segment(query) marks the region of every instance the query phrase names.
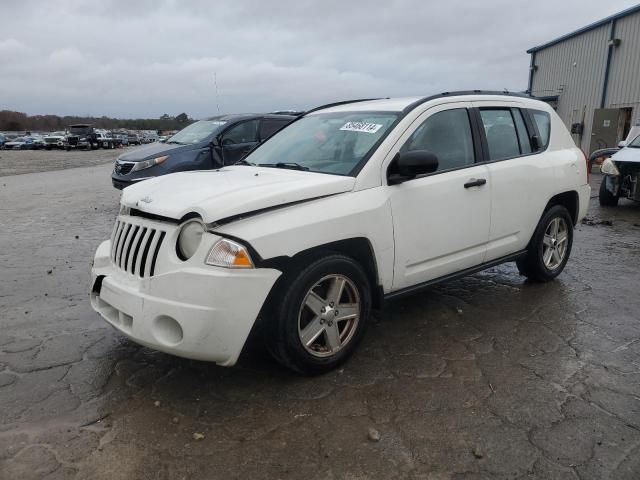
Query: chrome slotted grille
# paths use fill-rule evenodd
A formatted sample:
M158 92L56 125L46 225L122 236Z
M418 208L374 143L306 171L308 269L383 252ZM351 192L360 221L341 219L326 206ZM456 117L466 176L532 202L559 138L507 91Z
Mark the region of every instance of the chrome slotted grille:
M166 235L165 231L148 226L131 223L117 219L112 236L111 249L111 262L117 267L131 274L142 278L154 276L157 258L164 239Z
M128 162L116 161L115 164L114 169L117 174L126 175L130 173L134 165L134 163Z

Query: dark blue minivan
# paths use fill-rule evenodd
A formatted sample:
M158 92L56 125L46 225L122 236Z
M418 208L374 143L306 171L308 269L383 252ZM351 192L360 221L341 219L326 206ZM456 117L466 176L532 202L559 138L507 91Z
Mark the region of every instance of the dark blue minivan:
M231 165L239 161L252 149L297 118L295 115L273 114L237 114L213 117L209 119L195 122L161 143L157 142L140 147L123 154L116 160L112 176L112 183L115 188L122 189L131 184L158 176L181 171L214 169L226 165Z

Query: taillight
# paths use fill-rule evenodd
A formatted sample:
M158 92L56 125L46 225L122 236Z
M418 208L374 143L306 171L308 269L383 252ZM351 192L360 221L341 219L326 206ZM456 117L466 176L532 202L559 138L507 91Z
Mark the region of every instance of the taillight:
M586 170L586 184L590 184L590 166L588 158L585 152L581 149L580 151L581 151L583 155L585 160Z

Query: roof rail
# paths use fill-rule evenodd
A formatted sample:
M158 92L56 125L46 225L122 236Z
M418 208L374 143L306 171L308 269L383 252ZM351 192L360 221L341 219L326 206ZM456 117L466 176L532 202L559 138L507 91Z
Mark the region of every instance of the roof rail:
M304 112L304 116L315 111L336 106L338 106L353 103L363 102L368 101L379 100L382 98L365 98L363 99L358 99L341 101L327 104L316 107Z
M407 113L414 109L418 106L428 101L443 97L452 96L477 95L487 95L510 96L525 98L533 98L527 93L519 92L499 91L481 90L469 90L445 92L425 97L410 104L403 109L403 113Z
M304 114L305 112L304 111L294 110L279 110L271 112L268 114L275 115L282 115L299 116Z

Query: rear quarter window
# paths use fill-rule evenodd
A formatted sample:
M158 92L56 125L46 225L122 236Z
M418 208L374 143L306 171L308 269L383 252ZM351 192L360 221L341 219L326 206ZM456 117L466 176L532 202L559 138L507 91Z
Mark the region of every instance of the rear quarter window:
M546 149L548 145L550 137L550 115L546 112L538 110L529 110L532 118L537 128L539 134L540 148L542 150Z

